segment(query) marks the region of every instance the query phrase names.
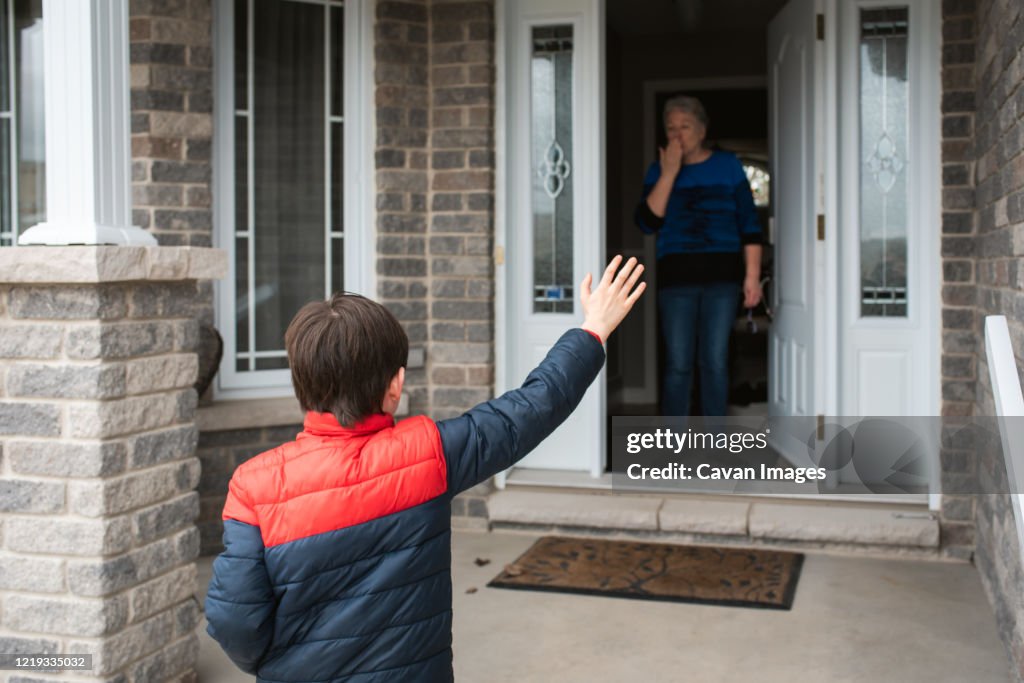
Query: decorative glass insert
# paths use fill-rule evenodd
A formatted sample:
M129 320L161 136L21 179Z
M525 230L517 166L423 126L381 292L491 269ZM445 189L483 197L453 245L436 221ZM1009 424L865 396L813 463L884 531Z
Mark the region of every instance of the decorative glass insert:
M18 235L34 225L45 221L45 153L43 95L43 45L42 0L0 0L0 246L16 245Z
M337 0L234 0L234 92L235 110L234 185L235 207L235 369L239 372L288 369L283 337L288 323L302 305L343 288L343 241L343 54L343 3Z
M574 313L573 255L573 29L571 25L535 26L532 31L531 70L531 141L533 253L533 313Z
M746 161L742 165L752 192L754 203L756 207L767 207L770 203L770 174L767 165L758 162Z
M905 317L907 313L907 242L909 215L908 159L909 154L908 13L907 7L861 9L860 66L860 219L861 315L865 317Z

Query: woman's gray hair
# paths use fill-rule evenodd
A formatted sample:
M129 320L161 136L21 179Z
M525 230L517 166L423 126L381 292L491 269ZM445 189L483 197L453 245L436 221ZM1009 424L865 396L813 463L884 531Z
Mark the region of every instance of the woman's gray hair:
M706 111L699 99L689 96L675 96L666 101L663 110L663 121L666 121L669 113L673 111L678 111L693 115L702 125L706 129L709 123Z

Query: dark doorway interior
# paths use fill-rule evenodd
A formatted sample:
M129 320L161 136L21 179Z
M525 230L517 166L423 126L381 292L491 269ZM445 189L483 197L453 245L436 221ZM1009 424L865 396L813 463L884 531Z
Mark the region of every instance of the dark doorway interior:
M631 219L640 197L643 174L665 139L660 115L664 102L675 94L687 94L701 98L711 121L706 140L711 146L736 153L744 164L768 174L768 118L766 36L767 21L786 3L782 0L754 3L739 0L638 3L627 0L608 0L607 53L607 253L644 257L650 287L658 278L652 249ZM656 288L651 288L647 307L634 313L608 344L608 415L659 415L660 341L655 304ZM754 415L767 413L767 331L770 321L762 305L752 315L757 331L749 324L739 301L731 346L730 381L730 414ZM766 243L762 263L763 277L770 274L772 255L771 243ZM770 206L759 207L759 216L768 241Z

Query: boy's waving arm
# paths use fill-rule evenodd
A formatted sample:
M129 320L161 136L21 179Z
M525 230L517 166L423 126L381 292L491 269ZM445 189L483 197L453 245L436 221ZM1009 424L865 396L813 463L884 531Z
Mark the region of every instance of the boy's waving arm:
M205 603L208 633L217 641L236 665L247 673L255 673L272 642L276 603L264 560L264 545L256 517L244 491L233 477L224 510L224 551L214 560L212 577Z
M574 410L603 365L605 356L602 344L619 324L645 289L645 283L636 284L644 268L632 258L619 270L622 259L618 255L609 265L596 289L591 293L592 276L588 274L581 285L581 301L586 316L582 327L569 330L560 338L537 368L530 373L521 387L477 406L461 416L437 423L448 468L448 492L454 495L506 469L527 454L558 427Z

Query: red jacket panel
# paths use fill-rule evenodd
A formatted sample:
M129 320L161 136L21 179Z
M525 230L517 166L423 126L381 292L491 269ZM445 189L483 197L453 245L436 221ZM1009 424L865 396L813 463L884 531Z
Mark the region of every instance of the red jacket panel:
M233 519L259 527L264 543L267 548L295 540L356 525L422 504L445 493L447 489L447 470L437 427L433 421L423 416L407 419L396 425L390 415L374 415L351 428L342 428L332 414L309 412L305 418L303 431L296 440L256 456L239 467L231 481L223 513L224 520Z

